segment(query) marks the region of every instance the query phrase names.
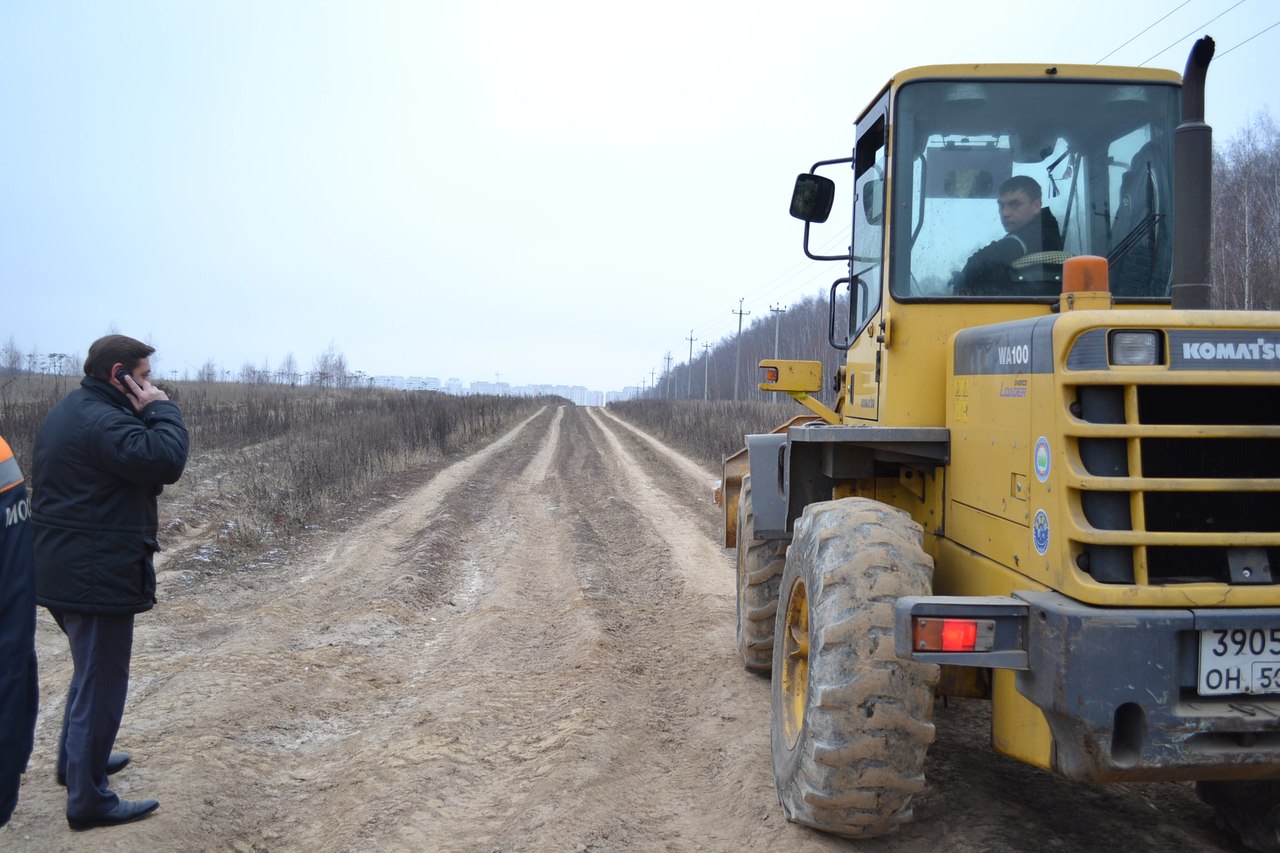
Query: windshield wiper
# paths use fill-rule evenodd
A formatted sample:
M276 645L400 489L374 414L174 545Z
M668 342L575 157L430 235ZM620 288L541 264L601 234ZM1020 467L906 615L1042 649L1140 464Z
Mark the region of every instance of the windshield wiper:
M1108 253L1107 258L1109 266L1114 264L1126 255L1156 229L1157 225L1166 217L1164 213L1151 213L1145 217ZM1156 249L1153 243L1152 251L1153 255Z

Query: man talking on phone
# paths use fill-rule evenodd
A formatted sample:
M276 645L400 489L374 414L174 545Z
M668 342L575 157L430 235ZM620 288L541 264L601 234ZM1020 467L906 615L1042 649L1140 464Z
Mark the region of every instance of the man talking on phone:
M34 447L32 511L37 603L47 608L68 639L74 668L66 700L57 764L57 779L67 786L66 816L73 831L132 822L148 815L160 805L156 800L125 801L110 789L108 776L124 768L130 756L112 751L123 714L128 685L135 615L155 605L156 580L152 556L159 550L157 498L164 485L176 483L185 468L189 446L187 430L176 405L150 381L152 346L122 335L109 335L94 342L89 349L81 385L53 407L38 431Z

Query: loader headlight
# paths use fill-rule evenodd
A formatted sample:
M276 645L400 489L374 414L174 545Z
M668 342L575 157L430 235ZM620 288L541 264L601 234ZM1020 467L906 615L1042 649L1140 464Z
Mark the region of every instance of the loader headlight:
M1162 334L1158 331L1151 330L1133 331L1111 331L1109 343L1109 360L1112 365L1143 366L1151 366L1161 364L1163 355Z

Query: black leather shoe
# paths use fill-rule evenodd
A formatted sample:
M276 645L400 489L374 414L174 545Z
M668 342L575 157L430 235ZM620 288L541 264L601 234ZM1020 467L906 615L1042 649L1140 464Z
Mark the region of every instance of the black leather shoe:
M144 818L158 808L159 802L155 800L129 801L121 799L113 809L101 816L85 819L73 819L69 815L67 819L71 830L80 831L98 827L112 826L131 822Z
M131 755L126 752L112 752L108 760L106 770L108 775L113 775L121 770L131 762ZM65 774L58 773L56 778L58 785L65 787L66 783Z

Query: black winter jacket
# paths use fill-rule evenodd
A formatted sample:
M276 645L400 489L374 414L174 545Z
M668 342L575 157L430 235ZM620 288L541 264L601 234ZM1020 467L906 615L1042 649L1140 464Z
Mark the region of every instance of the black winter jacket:
M1042 208L1039 214L1020 228L987 245L973 254L966 263L959 276L958 286L953 288L957 293L1003 295L1017 292L1017 287L1009 284L1010 263L1024 256L1045 251L1062 251L1063 243L1056 217L1048 208Z
M78 613L137 613L150 609L155 603L156 582L152 556L159 548L156 540L158 523L157 497L165 484L175 483L183 472L189 448L188 433L175 403L154 400L138 415L123 394L103 380L88 377L49 412L36 436L33 470L32 523L35 550L37 602L50 609Z

